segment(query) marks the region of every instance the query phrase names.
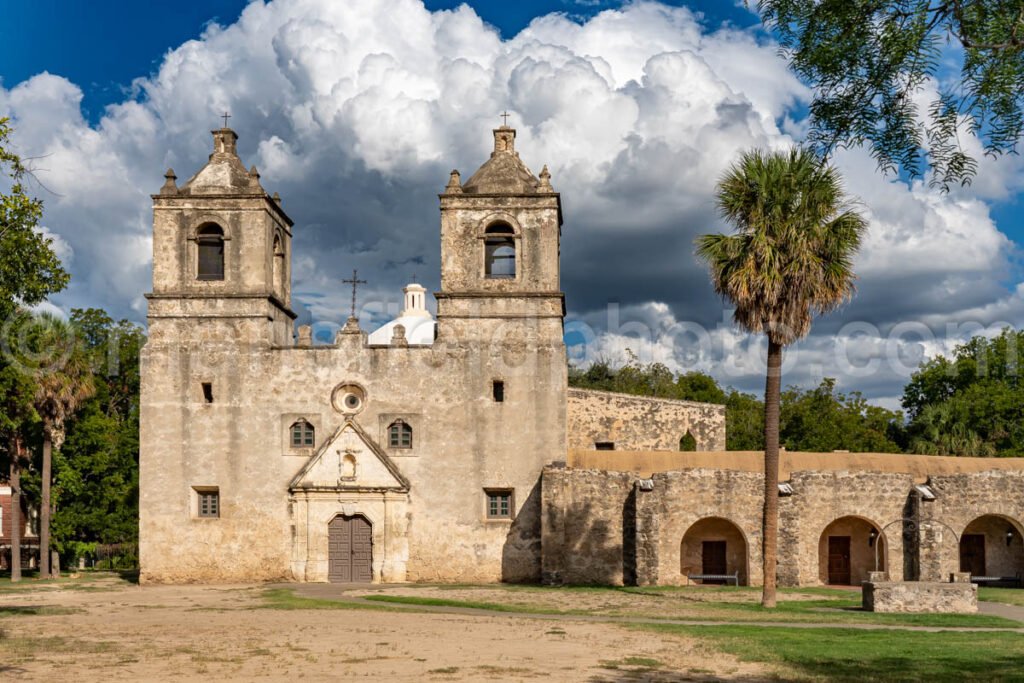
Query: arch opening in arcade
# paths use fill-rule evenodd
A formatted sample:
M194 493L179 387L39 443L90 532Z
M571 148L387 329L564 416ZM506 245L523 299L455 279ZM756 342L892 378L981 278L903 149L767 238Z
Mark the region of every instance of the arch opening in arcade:
M877 525L866 519L854 516L844 516L833 521L823 530L819 542L819 579L822 584L856 586L867 580L869 571L886 571L887 549L887 542Z
M989 583L1013 583L1020 585L1024 569L1024 537L1020 523L1010 518L1000 515L991 514L978 517L969 523L960 536L959 553L959 567L961 572L968 572L974 577L990 577L997 580Z
M680 569L683 576L721 576L737 574L737 585L748 585L749 577L747 543L744 535L737 525L727 519L718 517L708 517L695 522L685 533L681 542ZM727 580L719 579L695 579L702 584L724 584Z

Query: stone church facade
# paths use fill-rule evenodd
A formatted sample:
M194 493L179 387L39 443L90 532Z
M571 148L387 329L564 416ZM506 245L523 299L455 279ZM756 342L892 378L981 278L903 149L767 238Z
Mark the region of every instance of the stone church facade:
M741 584L760 584L761 454L726 452L724 406L568 389L560 275L561 203L546 167L535 176L515 152L515 129L494 129L494 152L466 182L453 170L440 199L441 282L435 318L427 308L425 288L410 282L400 317L370 332L351 316L330 344L314 344L309 326L295 328L291 300L292 239L302 237L276 196L265 192L255 166L247 170L236 152L237 135L227 127L213 131L214 149L207 163L180 187L171 169L153 203L153 288L148 297L149 339L142 352L140 460L140 580L147 582L287 580L353 582L543 581L549 583L678 584L725 573ZM1024 571L1024 469L1017 462L888 455L786 454L780 497L780 584L858 583L872 570L885 570L894 578L937 578L959 569L1011 579Z
M536 177L515 153L515 129L495 129L493 154L465 184L455 171L440 197L441 284L435 321L426 309L424 288L410 284L401 318L368 335L351 317L331 345L314 345L307 327L294 336L290 286L293 223L277 198L264 191L256 168L246 169L236 152L237 135L227 127L213 132L214 150L205 167L180 187L172 170L153 202L153 290L149 295L149 339L142 358L140 489L140 557L143 581L206 581L223 580L523 581L540 579L540 475L544 466L566 459L567 415L590 416L593 443L618 438L620 448L640 444L636 435L598 418L607 408L602 400L568 399L563 331L564 302L559 279L561 204L546 168ZM680 438L691 432L701 448L724 447L724 413L720 407L675 402L663 410Z

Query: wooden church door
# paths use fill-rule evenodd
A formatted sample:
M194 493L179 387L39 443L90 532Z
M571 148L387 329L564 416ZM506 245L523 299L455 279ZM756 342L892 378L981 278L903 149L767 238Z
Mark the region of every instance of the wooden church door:
M329 565L328 578L330 582L347 583L367 583L372 581L372 528L368 520L361 516L339 516L330 521L328 530L329 554Z

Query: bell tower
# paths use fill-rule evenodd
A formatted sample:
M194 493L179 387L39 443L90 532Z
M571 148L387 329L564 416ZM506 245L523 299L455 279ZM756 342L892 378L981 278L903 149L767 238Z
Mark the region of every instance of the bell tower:
M151 338L172 335L167 341L235 341L271 346L290 345L295 314L290 309L290 277L292 221L283 211L279 197L266 194L255 166L247 170L237 154L237 133L226 127L212 131L214 150L203 168L179 188L174 171L168 168L161 191L153 196L153 291L148 295ZM189 325L178 324L188 319Z
M463 185L458 171L452 171L449 182L440 198L441 218L441 291L437 293L439 329L442 338L447 330L471 334L491 326L530 321L541 343L561 343L564 312L564 296L560 289L559 257L562 216L559 195L552 187L546 165L537 178L524 164L515 150L516 129L504 125L493 130L494 148L488 160Z

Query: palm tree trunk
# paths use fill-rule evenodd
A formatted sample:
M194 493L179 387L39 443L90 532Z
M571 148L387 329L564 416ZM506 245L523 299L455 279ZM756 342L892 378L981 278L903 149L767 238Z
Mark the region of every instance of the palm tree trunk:
M762 528L763 550L763 582L762 605L769 608L776 607L776 577L778 533L779 432L782 346L769 339L765 396L765 447L763 524Z
M43 579L51 578L50 555L49 549L50 545L51 487L51 473L52 463L51 459L52 441L50 429L44 426L44 434L42 452L41 499L39 545L39 577Z
M11 439L9 481L12 493L11 500L11 582L17 582L21 580L21 527L22 523L20 512L20 469L21 445L19 436Z

